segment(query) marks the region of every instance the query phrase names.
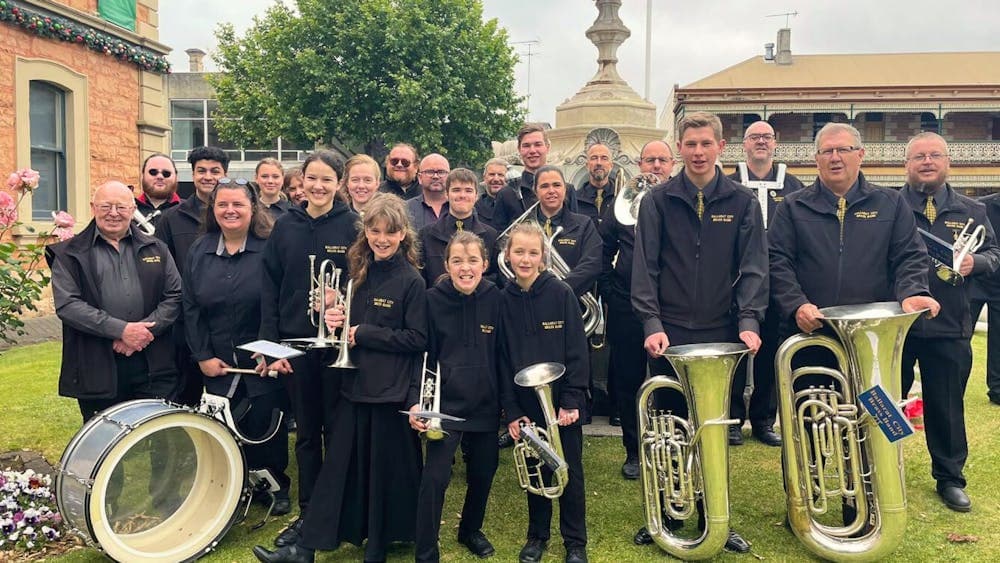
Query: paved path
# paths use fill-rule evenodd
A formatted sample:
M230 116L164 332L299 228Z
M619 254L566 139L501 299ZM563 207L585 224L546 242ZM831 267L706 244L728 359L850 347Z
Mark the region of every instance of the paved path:
M17 346L60 340L62 327L61 322L56 315L48 315L46 316L25 319L23 329L26 333L23 335L15 338ZM4 342L0 342L0 351L11 348L12 346Z

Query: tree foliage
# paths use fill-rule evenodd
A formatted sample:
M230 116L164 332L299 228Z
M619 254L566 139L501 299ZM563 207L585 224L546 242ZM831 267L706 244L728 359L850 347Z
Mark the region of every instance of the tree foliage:
M217 116L230 119L217 121L221 138L244 145L270 143L277 135L303 144L336 141L371 153L383 144L408 141L424 152L439 151L455 163L478 163L490 156L490 140L512 136L523 117L514 87L514 67L518 59L507 43L507 35L495 19L483 22L481 0L297 0L297 11L278 3L257 19L243 36L237 36L232 26L224 23L216 32L220 48L215 56L222 72L212 79L220 102Z

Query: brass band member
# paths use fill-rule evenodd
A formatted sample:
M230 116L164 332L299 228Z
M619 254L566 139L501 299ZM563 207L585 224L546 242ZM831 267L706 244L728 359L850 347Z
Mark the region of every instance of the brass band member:
M508 164L505 160L498 158L493 158L486 163L483 173L483 191L475 205L476 212L480 220L500 232L502 228L495 219L498 192L506 185L507 179Z
M291 204L295 206L302 206L306 201L305 192L303 188L303 176L301 166L297 166L285 172L283 184L283 191Z
M416 197L422 192L417 179L417 171L420 158L416 148L407 143L397 143L391 149L385 160L386 179L379 186L379 192L391 193L406 200Z
M353 155L344 165L344 176L342 182L341 192L349 203L353 211L359 215L363 215L364 208L377 191L380 178L380 172L377 162L367 155Z
M159 222L164 212L182 202L176 192L178 180L177 172L175 164L169 156L162 153L153 153L145 159L143 163L140 182L142 193L134 199L136 207L150 222L155 227Z
M416 562L439 562L438 540L445 495L451 476L452 463L460 442L465 453L467 488L457 535L459 542L481 559L494 554L494 548L481 530L492 483L498 464L499 452L496 436L496 424L500 413L497 358L501 293L494 284L482 277L488 266L489 255L482 239L467 230L454 233L441 257L445 261L446 276L427 292L430 344L426 367L440 371L440 411L466 420L460 422L442 421L441 425L448 434L442 440L428 440L417 505L416 546ZM421 387L411 386L407 404L412 404L411 411L419 411ZM410 417L410 424L416 431L427 431L426 420ZM465 169L455 169L453 175Z
M552 384L553 406L558 407L558 425L569 478L560 499L560 531L566 551L566 563L585 563L587 538L584 477L582 459L582 421L586 407L586 391L589 378L588 349L577 299L570 288L544 269L546 248L544 234L536 224L529 222L516 226L509 237L506 253L517 280L505 287L501 317L502 326L500 360L501 402L509 422L508 430L515 439L520 439L520 423L533 422L545 425L545 419L534 390L514 385L513 378L520 369L539 362L559 362L566 366L565 375ZM527 492L529 518L526 542L519 555L520 563L535 563L541 560L550 536L552 500ZM547 464L542 470L545 480L552 477ZM546 182L544 172L538 175Z
M942 304L941 313L933 319L918 319L908 333L903 352L902 376L903 396L907 396L914 379L913 365L919 361L923 397L926 440L932 463L932 475L937 483L937 492L944 504L954 511L967 512L971 510L971 501L964 491L966 480L962 472L968 453L964 416L964 393L972 365L971 339L975 323L969 313L969 286L965 284L955 286L939 279L931 265L929 279L931 294ZM985 239L978 251L965 255L958 272L964 277L993 275L1000 264L1000 252L984 205L955 191L947 182L949 167L948 145L937 133L924 132L910 139L906 149L907 184L899 191L912 209L917 226L948 242L954 240L970 221L969 232L980 226L985 227Z
M425 226L434 223L448 212L447 195L445 189L445 182L450 170L450 165L447 159L440 154L432 153L421 159L418 175L421 191L417 196L405 202L414 229L418 232Z
M255 182L259 191L260 202L275 221L289 209L290 203L285 199L282 191L285 171L278 159L271 157L267 157L260 160L255 167Z
M978 276L971 279L970 296L970 312L973 324L978 320L984 306L988 308L988 320L986 371L987 394L989 401L996 405L1000 405L1000 281L994 276ZM979 198L979 202L983 203L986 209L990 224L1000 224L1000 192Z
M611 181L611 175L614 165L610 148L599 141L589 146L586 152L587 161L586 165L589 175L588 179L579 189L577 197L578 212L590 218L597 226L606 209L610 207L614 196L614 187Z
M528 210L537 199L534 189L535 183L535 175L538 169L546 165L550 144L543 125L535 123L527 123L517 133L518 149L524 169L520 177L508 181L506 186L498 192L494 220L494 224L500 233L507 228L511 222ZM570 211L577 211L576 190L572 184L566 184L566 201Z
M695 112L682 119L678 127L678 149L684 161L683 172L642 199L636 227L636 241L632 275L632 302L644 328L646 350L652 358L651 371L656 374L673 374L662 353L670 345L716 342L744 342L753 354L760 348L759 326L767 305L767 259L764 229L759 204L749 191L722 175L715 164L724 147L721 122L712 114ZM687 418L687 407L678 392L661 393L664 408ZM733 530L725 546L732 551L747 552L750 545ZM641 529L635 540L647 544L652 539Z
M613 203L605 210L599 228L603 241L602 279L599 283L600 292L608 308L607 334L610 350L608 383L616 400L621 421L623 446L626 452L626 458L621 470L624 478L634 480L639 478L636 395L646 375L646 353L643 348L644 338L642 326L631 305L631 288L635 225L622 225L615 216ZM672 151L665 141L652 141L643 146L639 160L639 173L655 175L658 184L668 180L674 163Z

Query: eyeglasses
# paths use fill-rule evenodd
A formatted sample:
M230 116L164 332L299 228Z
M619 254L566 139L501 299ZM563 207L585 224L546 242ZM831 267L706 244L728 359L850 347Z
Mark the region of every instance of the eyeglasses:
M661 164L667 164L668 162L672 162L673 159L668 157L646 157L642 159L642 163L649 164L653 164L658 162Z
M389 161L390 165L394 167L398 167L407 168L411 166L412 162L411 160L402 158L390 158Z
M165 179L170 178L173 174L173 172L169 170L149 169L148 172L151 176L156 176L161 175Z
M449 175L449 170L424 170L419 172L422 174L433 177L440 177Z
M745 137L745 140L749 140L753 142L758 142L762 140L768 142L774 140L775 136L772 134L750 134Z
M240 186L244 186L248 185L249 181L243 178L234 178L224 177L218 180L218 184L223 185L227 185L234 184Z
M113 210L122 215L126 215L133 209L134 205L130 204L115 204L104 203L100 204L95 204L96 209L103 215L109 214Z
M912 161L921 162L928 158L935 162L938 162L950 156L947 154L935 152L926 154L922 153L916 154L912 156L907 159Z
M842 147L837 147L824 149L817 151L817 154L823 157L828 158L835 154L842 155L846 155L854 152L860 150L861 147L849 146Z

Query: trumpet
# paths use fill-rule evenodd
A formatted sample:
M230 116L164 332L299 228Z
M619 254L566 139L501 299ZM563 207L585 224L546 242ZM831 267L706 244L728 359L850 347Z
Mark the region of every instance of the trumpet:
M838 339L826 336L798 334L788 339L779 347L775 361L783 448L789 525L795 534L809 550L823 558L836 561L878 561L889 555L904 538L907 516L901 445L890 441L863 412L857 395L879 384L893 401L900 400L903 343L910 326L922 312L904 313L897 302L821 308L826 323L832 327ZM815 366L791 368L793 355L807 346L826 348L833 353L839 369ZM855 515L843 527L823 523L816 518L827 513L831 496L854 504ZM793 384L800 376L818 374L833 378L837 386L811 387L796 391Z
M555 499L561 496L569 479L568 466L563 454L550 384L560 378L565 372L565 366L558 363L549 362L531 365L519 371L513 379L518 386L534 388L538 397L545 422L545 428L539 427L534 423L522 424L520 429L521 439L513 448L513 456L520 487L530 493L550 499ZM542 466L548 467L552 474L552 484L546 485L542 472Z
M139 209L135 209L133 213L132 221L145 233L150 236L155 236L155 227L152 222L153 219L161 214L161 210L157 209L150 213L148 216L143 214Z
M728 459L728 426L740 421L728 419L731 385L738 363L749 351L745 345L732 343L711 343L669 347L664 354L676 371L677 379L661 375L652 377L643 384L637 395L638 432L640 443L640 472L647 530L656 544L671 555L684 560L695 560L713 557L723 549L729 534ZM698 539L683 539L671 534L661 514L683 521L694 514L698 500L704 503L705 529ZM689 409L689 417L685 418L653 409L650 404L653 393L660 389L672 389L683 394Z

